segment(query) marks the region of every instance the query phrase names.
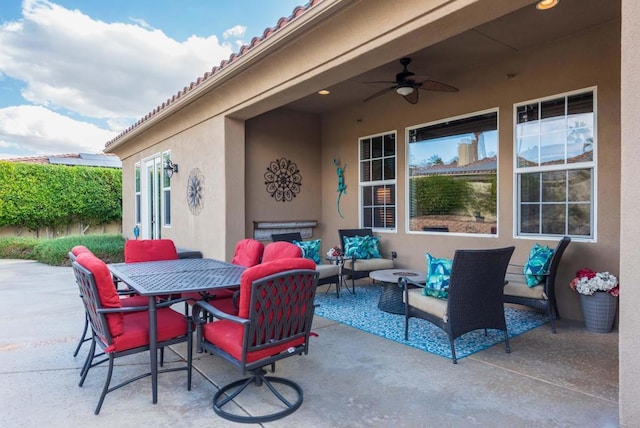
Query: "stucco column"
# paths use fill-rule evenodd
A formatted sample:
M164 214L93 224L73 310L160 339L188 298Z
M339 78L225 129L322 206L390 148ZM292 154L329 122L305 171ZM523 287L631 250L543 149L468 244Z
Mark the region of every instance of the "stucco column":
M640 420L640 408L637 404L637 388L640 383L640 363L637 357L640 352L640 335L637 330L640 326L640 271L637 266L640 255L640 221L637 217L640 212L640 173L638 166L640 159L640 131L637 124L640 110L640 51L637 47L640 36L640 3L636 0L622 0L621 27L621 189L622 193L620 255L620 277L621 287L619 333L619 408L621 426L626 427L636 426Z

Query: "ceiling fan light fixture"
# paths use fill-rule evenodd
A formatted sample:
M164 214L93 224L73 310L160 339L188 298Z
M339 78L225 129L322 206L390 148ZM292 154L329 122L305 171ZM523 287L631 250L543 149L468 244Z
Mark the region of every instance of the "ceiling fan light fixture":
M559 1L560 0L541 0L536 4L536 8L539 10L547 10L552 8L558 5Z
M399 86L396 90L396 92L400 95L405 96L409 95L413 93L415 89L411 86L404 85L406 86Z

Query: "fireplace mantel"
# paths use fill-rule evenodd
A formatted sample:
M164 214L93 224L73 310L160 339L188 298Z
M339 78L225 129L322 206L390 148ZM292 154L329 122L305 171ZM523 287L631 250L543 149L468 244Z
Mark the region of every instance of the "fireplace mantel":
M313 228L317 226L317 221L313 220L297 220L295 221L254 221L254 231L253 235L254 239L262 241L271 241L271 235L274 234L284 233L299 232L304 240L305 239L311 238L313 234Z

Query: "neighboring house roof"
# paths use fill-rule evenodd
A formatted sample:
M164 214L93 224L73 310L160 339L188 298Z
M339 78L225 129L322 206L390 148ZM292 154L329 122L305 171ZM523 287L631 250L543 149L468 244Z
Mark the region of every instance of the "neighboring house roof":
M442 164L423 166L415 166L410 168L410 176L441 175L459 174L472 175L484 174L491 173L495 174L497 169L497 156L492 156L468 164L463 166L458 166L457 160L449 164Z
M249 45L244 45L239 49L238 53L232 53L228 60L222 60L219 66L215 66L201 77L194 81L157 107L105 144L105 148L108 148L120 139L158 114L171 106L205 82L210 80L249 51L255 48L317 4L324 0L310 0L305 6L297 6L289 17L283 17L279 19L275 27L269 27L265 29L261 37L254 37L251 41Z
M99 167L122 168L122 162L117 156L110 154L96 154L80 153L78 154L62 154L50 156L39 156L4 159L2 161L22 163L43 164L54 164L76 166L88 166Z

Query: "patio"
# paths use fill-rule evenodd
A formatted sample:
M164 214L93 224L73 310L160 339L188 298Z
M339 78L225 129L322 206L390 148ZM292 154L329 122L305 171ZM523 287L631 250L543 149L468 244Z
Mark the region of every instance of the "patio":
M449 360L318 317L314 329L319 336L313 339L308 356L285 360L277 365L277 374L295 380L304 388L305 400L301 408L291 416L265 426L345 427L386 426L393 424L399 427L430 426L613 427L618 425L618 335L590 333L580 324L559 321L556 335L545 325L512 339L512 354L505 354L502 343L461 360L456 367ZM217 386L239 377L239 373L211 355L196 354L193 388L189 393L184 387L184 373L163 374L159 379L159 403L152 406L149 380L141 380L109 395L99 416L92 415L104 378L104 368L92 370L83 388L77 387L80 367L88 348L84 347L78 358L71 357L82 325L83 312L71 268L47 266L31 261L0 260L0 384L0 412L8 426L207 426L229 426L233 424L216 416L211 408L211 398ZM143 355L130 357L115 373L116 380L124 372L145 370L149 360ZM167 360L174 361L180 358L172 352L167 352ZM183 345L174 347L179 354L185 354Z

